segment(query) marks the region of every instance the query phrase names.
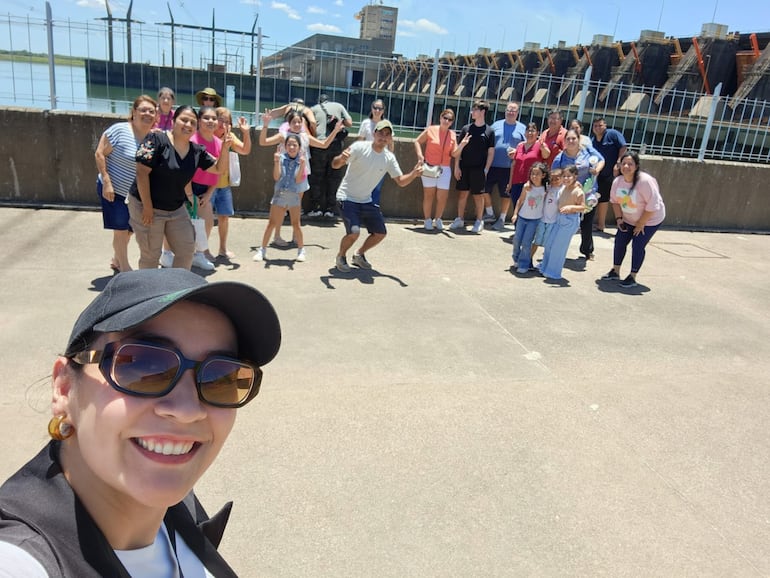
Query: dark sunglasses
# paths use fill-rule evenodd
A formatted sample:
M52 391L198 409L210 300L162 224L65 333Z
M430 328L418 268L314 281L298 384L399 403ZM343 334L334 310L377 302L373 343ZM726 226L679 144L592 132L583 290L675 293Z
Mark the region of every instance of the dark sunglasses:
M163 397L172 391L186 370L193 369L195 373L195 381L199 399L212 406L224 408L240 408L258 394L263 373L259 368L247 362L220 355L213 355L201 361L189 360L177 349L164 345L148 342L135 341L126 343L116 342L107 343L102 350L83 351L73 356L72 360L80 365L97 364L101 373L110 385L118 391L131 396L154 398Z
M379 111L384 110L384 107L376 106L372 106L373 111L374 110L378 110Z
M454 119L451 117L445 116L440 117L444 120L449 121L447 122L452 122Z
M203 101L211 101L216 102L216 100L214 97L208 96L204 96L200 99Z

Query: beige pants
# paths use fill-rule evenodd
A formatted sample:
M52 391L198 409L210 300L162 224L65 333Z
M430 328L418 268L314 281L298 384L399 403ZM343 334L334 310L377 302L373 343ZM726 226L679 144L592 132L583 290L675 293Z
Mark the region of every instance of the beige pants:
M164 235L167 240L170 248L174 253L173 267L187 269L191 268L195 244L193 227L187 211L184 205L173 211L154 210L152 224L148 226L142 224L142 202L132 195L128 196L129 221L140 250L139 269L158 268L162 248Z

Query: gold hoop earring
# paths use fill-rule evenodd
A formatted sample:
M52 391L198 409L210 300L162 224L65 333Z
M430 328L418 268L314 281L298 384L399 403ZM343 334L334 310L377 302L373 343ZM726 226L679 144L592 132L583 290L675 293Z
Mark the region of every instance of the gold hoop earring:
M70 437L74 434L74 427L70 424L63 421L66 416L62 415L57 415L50 419L48 426L48 433L53 440L62 441Z

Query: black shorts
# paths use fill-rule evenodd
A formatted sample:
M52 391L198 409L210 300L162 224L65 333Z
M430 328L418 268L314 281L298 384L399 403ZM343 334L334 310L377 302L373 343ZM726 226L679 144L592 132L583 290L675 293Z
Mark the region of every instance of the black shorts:
M611 176L603 176L599 175L597 184L599 196L599 202L610 202L610 193L612 185L615 177Z
M486 177L483 166L475 167L461 167L461 177L456 184L456 189L459 191L469 191L474 195L484 193L484 190Z
M486 177L485 188L485 192L491 194L493 191L495 185L497 185L498 191L501 198L510 198L510 193L505 190L510 180L510 168L498 167L490 167L489 171Z

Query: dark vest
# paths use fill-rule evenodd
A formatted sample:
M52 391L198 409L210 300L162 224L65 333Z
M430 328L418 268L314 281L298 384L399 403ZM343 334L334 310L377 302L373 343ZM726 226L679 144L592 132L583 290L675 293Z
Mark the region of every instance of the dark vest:
M80 578L105 576L131 578L111 547L65 479L58 461L59 442L50 442L39 454L24 466L0 487L0 539L23 548L42 564L51 577L76 577ZM233 503L228 503L220 512L210 519L192 491L185 500L168 509L164 521L170 530L176 530L208 570L216 577L235 577L234 573L217 551Z

